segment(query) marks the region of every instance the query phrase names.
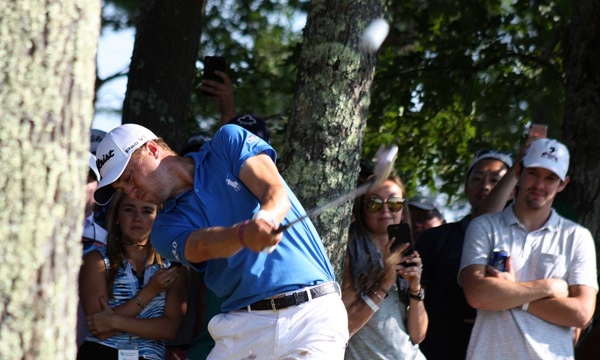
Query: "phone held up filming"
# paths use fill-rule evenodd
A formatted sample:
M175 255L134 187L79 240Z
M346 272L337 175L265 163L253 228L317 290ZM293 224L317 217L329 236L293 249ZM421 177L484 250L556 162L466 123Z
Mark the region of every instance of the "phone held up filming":
M402 253L403 257L412 254L414 251L414 244L412 238L410 227L407 223L401 223L399 224L393 224L388 226L387 230L389 239L395 239L391 247L392 252L393 251L404 244L408 243L409 245ZM407 267L414 266L414 263L404 262L400 265Z

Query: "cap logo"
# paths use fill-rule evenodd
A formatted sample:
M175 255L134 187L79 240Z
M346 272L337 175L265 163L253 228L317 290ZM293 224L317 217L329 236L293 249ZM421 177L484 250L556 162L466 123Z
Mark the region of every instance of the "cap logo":
M130 151L135 148L139 143L144 141L146 138L146 136L144 135L141 137L135 142L124 150L125 153L129 154L129 150Z
M247 126L256 124L256 120L251 116L247 115L238 119L237 122L242 125L246 125Z
M102 157L97 159L96 163L98 170L99 172L103 166L108 160L114 156L114 150L112 149L107 153L102 155Z
M558 158L554 155L552 154L556 152L556 148L552 146L552 147L549 148L549 152L542 152L541 157L556 162L558 162Z

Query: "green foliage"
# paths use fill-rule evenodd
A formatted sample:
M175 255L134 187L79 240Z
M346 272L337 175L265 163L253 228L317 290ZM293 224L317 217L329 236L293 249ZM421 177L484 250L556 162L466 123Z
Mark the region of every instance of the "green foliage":
M562 76L562 56L568 10L567 1L544 1L522 2L462 0L436 0L428 1L398 0L390 3L388 20L393 28L380 54L372 95L365 149L367 155L372 154L379 143L399 143L401 157L397 160L397 170L411 190L420 184L436 188L434 181L441 178L444 182L441 191L454 195L464 180L465 169L475 150L493 148L517 152L526 125L533 121L550 124L551 135L558 136L563 114L564 92Z
M564 81L563 58L570 8L567 0L533 0L528 2L500 0L389 0L386 18L391 23L391 32L379 54L379 61L372 90L370 111L364 147L364 158L372 157L380 143L396 143L401 148L396 170L404 179L410 192L415 191L417 185L426 185L438 191L456 195L463 182L466 167L475 150L493 148L516 152L529 122L549 124L549 136L559 138L564 110ZM298 55L302 34L291 25L306 13L309 1L295 0L209 0L199 57L198 84L204 55L226 56L231 69L230 74L235 85L235 97L238 113L254 113L268 120L272 127L274 146L280 150L296 76ZM213 119L218 117L217 109L211 101L197 93L193 94L191 118ZM104 3L116 6L117 14L130 13L129 17L104 22L108 24L130 24L139 4L139 0L109 0Z
M292 31L293 22L303 15L308 2L295 0L290 1L248 0L243 1L215 0L207 2L206 19L202 37L200 63L204 55L217 55L226 57L230 70L229 74L235 87L235 102L239 114L254 113L268 121L271 126L275 143L281 143L284 131L283 126L287 118L287 113L292 97L297 68L297 56L302 33ZM197 91L194 95L194 114L201 114L203 118L218 117L217 108ZM201 72L200 68L196 81L199 86Z

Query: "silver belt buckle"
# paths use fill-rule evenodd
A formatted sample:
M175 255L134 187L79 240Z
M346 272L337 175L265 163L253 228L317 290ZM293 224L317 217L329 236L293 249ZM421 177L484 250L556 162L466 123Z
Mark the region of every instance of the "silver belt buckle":
M277 310L275 304L274 299L272 298L270 299L272 310Z

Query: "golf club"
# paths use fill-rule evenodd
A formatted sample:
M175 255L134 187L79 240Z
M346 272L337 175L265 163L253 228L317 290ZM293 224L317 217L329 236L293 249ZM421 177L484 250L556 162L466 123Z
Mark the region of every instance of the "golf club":
M375 156L375 167L374 171L375 177L353 190L314 208L306 212L306 214L284 225L281 225L278 229L273 232L277 233L281 233L295 224L307 218L316 216L333 207L337 206L357 197L361 196L378 186L386 180L391 172L398 151L398 147L394 145L389 147L382 146L378 150Z

